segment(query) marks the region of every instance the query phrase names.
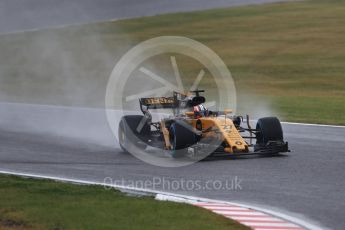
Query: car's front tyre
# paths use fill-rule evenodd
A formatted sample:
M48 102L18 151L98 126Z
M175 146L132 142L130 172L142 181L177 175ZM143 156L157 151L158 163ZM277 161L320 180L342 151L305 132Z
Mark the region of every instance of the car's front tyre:
M256 130L257 130L256 137L256 144L254 147L254 151L257 152L265 154L276 154L280 152L285 152L289 151L287 142L284 142L282 126L278 118L274 117L264 117L266 118L262 118L257 121Z

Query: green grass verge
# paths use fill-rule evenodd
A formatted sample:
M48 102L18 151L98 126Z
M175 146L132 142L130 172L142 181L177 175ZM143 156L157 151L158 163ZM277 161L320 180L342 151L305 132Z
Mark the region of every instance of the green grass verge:
M141 41L158 36L167 35L185 36L199 41L216 51L229 67L235 80L239 98L239 108L241 113L258 113L278 115L284 120L345 125L345 40L345 0L316 1L302 1L220 9L189 13L180 13L79 26L34 32L0 36L0 76L5 76L0 83L1 100L9 101L87 106L102 106L104 102L104 93L107 81L115 62L130 48ZM192 63L183 62L181 66L185 77L194 77L198 67Z
M4 230L23 229L28 230L32 229L57 230L81 229L85 230L104 229L249 229L238 223L200 208L185 204L169 202L157 201L149 197L129 197L120 192L113 190L107 190L102 187L98 186L75 185L45 180L30 179L4 175L0 175L0 229Z

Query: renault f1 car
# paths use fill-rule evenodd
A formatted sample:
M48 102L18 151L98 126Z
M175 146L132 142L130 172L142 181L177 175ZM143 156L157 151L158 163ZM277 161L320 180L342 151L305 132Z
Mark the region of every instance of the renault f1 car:
M258 120L254 129L250 126L248 114L245 119L241 116L231 115L232 110L216 111L208 110L203 104L207 100L199 94L205 91L201 90L191 91L191 94L183 94L174 92L172 97L163 97L139 98L140 109L144 115L127 115L122 117L120 122L118 131L119 143L122 149L127 152L136 151L131 149L143 150L148 146L164 149L168 151L174 158L185 156L189 154L200 154L206 156L223 155L221 156L244 154L277 154L289 151L288 143L284 141L282 127L280 121L275 117L266 117ZM158 121L153 121L150 109L173 109L173 115Z

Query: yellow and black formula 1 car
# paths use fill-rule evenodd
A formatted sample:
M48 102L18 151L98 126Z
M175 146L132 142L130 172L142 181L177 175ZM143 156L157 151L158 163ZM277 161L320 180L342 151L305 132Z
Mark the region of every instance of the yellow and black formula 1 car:
M173 157L180 157L190 154L200 154L204 157L209 156L218 156L250 154L276 154L289 151L288 147L288 143L284 141L282 127L279 120L275 117L268 117L262 118L257 121L256 128L251 128L248 115L246 118L246 127L241 126L244 120L242 116L231 116L231 110L219 111L213 111L207 110L203 104L206 99L199 94L204 90L191 91L192 95L187 95L175 92L172 97L163 97L143 98L139 99L140 107L143 115L131 115L123 116L120 122L118 131L119 143L122 149L129 152L132 146L136 149L142 150L149 146L168 150ZM168 118L164 118L159 121L154 122L149 109L161 109L163 108L169 108L174 111L174 115ZM255 144L251 144L253 140L257 140Z

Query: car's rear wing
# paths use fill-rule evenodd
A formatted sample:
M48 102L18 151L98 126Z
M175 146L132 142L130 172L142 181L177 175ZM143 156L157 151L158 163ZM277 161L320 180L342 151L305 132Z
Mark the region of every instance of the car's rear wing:
M139 100L141 108L143 106L147 107L145 108L147 109L162 109L160 108L175 109L181 107L185 107L187 95L179 93L180 92L173 92L173 96L171 97L158 97L140 98Z
M178 92L174 92L172 97L157 97L141 98L139 99L140 107L142 111L144 114L150 109L169 109L178 110L174 112L176 112L180 109L191 107L198 105L205 102L205 98L201 96L197 95L192 97Z
M141 106L145 106L148 109L152 109L169 108L176 108L178 105L178 100L177 100L173 97L151 97L149 98L140 98L139 101Z

